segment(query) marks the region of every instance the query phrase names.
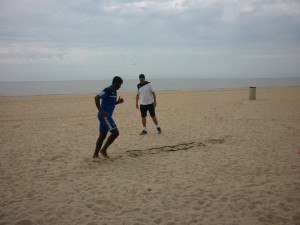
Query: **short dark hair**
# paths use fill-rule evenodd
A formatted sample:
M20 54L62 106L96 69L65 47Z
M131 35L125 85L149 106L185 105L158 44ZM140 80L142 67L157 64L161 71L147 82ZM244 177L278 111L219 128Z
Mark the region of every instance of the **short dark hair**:
M112 84L118 83L122 84L123 83L123 79L120 77L119 76L115 76L113 79L112 83L114 83Z
M140 78L145 78L145 75L144 74L140 74L139 77Z

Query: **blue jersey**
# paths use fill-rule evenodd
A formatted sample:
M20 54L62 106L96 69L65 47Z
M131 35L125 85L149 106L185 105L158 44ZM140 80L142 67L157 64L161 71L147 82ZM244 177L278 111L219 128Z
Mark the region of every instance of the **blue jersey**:
M101 99L101 106L102 110L106 112L107 112L111 117L114 111L115 107L115 106L117 103L117 92L113 86L111 86L106 88L105 88L99 95Z

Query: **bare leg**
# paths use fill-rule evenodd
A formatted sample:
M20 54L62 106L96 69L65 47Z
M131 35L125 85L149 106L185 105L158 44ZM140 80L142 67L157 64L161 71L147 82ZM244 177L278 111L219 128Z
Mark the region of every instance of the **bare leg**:
M158 134L161 134L162 131L158 124L158 121L156 117L152 117L153 122L154 122L157 127L156 130L157 128Z
M156 117L152 117L152 119L155 125L158 125L158 121Z
M100 132L98 139L97 139L95 151L93 158L98 158L99 156L99 152L105 139L107 135L107 132Z
M142 117L142 124L145 129L146 126L146 117Z
M108 148L114 141L119 135L119 132L117 128L111 131L111 135L108 138L105 144L101 150L100 151L101 155L106 158L109 158L107 154L107 150Z

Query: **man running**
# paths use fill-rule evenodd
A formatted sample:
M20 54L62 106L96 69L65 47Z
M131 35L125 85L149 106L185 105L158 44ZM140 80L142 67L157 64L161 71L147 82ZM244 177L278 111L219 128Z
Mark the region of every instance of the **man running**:
M143 129L140 135L146 135L148 130L146 126L146 122L147 112L148 110L153 121L157 128L157 132L160 134L162 132L160 126L158 125L158 121L156 117L155 110L156 105L157 107L156 95L154 91L153 90L151 83L145 80L145 75L140 73L139 78L140 82L137 86L138 90L138 92L136 96L136 109L140 109L142 120ZM140 105L139 107L138 102L140 98L141 95Z
M105 158L109 158L107 154L107 149L114 141L119 135L118 129L112 117L115 107L115 105L120 104L124 102L123 98L119 97L117 100L117 91L122 85L123 81L121 77L117 76L113 78L112 85L106 88L101 92L95 96L95 103L97 107L98 111L98 119L100 123L99 132L100 130L99 136L97 140L95 151L93 158L99 158L99 153ZM106 139L107 134L109 130L111 133L102 149L101 148L105 139ZM100 98L101 100L101 106L100 103Z

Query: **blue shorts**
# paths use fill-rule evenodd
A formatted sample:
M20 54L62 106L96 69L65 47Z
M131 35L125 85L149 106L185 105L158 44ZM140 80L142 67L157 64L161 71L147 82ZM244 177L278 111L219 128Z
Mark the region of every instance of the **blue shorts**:
M102 118L99 112L98 113L98 119L100 123L99 130L101 132L105 132L112 131L112 130L117 128L117 127L114 121L110 115L106 115L108 116L106 118Z

